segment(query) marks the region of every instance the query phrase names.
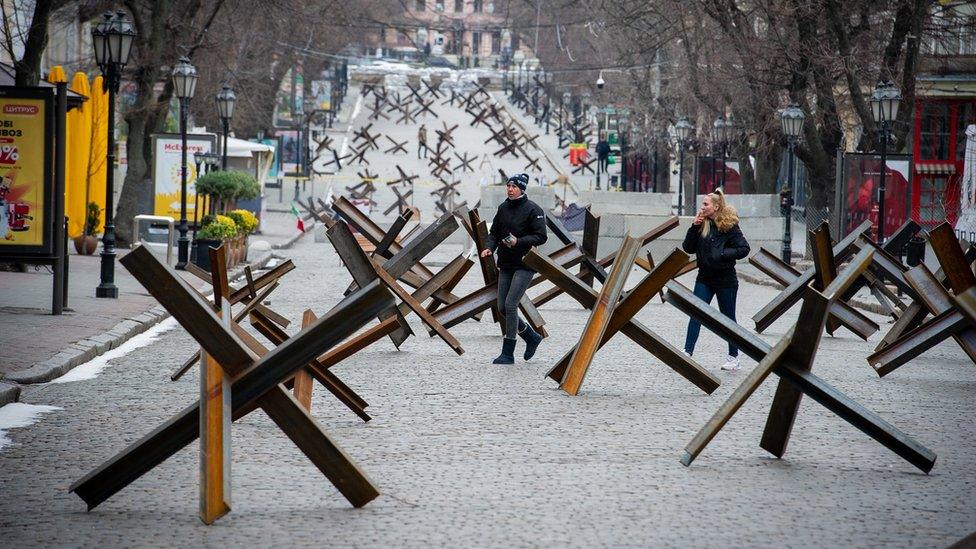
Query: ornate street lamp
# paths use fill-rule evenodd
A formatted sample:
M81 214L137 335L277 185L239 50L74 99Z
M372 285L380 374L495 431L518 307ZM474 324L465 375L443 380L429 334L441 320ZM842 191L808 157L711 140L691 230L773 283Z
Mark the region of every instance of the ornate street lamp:
M114 182L116 141L114 133L115 127L115 104L123 70L129 59L133 43L136 33L122 11L113 14L105 12L103 21L92 28L91 34L95 59L103 75L103 89L109 93L108 112L106 171L106 198L104 230L100 260L100 283L96 290L96 297L118 298L118 289L114 282L115 245L114 204Z
M236 96L234 92L228 85L224 85L221 91L217 94L215 98L219 116L222 124L223 136L223 145L221 149L222 154L221 163L221 169L226 171L227 167L227 153L229 126L233 115L236 102Z
M189 240L187 236L188 227L186 213L187 175L187 120L189 100L193 97L198 76L195 68L186 57L182 57L172 72L172 76L175 94L180 103L180 118L179 123L181 139L181 185L180 216L178 248L178 261L175 269L185 269L189 254Z
M679 151L679 165L678 198L678 216L683 215L683 192L684 154L687 141L694 131L694 126L690 123L686 117L682 117L675 125L675 134L677 138L677 142Z
M884 81L877 85L871 96L872 115L879 127L878 132L881 145L881 164L879 180L878 210L878 223L877 240L879 244L884 244L885 222L886 167L887 143L890 136L891 124L895 121L902 96L896 86L891 81Z
M787 137L788 149L788 175L787 186L781 193L781 213L784 217L784 231L781 252L781 259L789 265L791 261L791 218L794 187L795 147L802 130L805 117L805 113L795 103L782 110L780 115L783 133Z

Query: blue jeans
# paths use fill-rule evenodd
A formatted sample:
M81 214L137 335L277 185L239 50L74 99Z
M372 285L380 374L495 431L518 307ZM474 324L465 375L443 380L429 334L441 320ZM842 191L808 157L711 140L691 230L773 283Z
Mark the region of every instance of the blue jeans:
M497 304L499 311L504 317L504 337L515 340L517 333L524 331L526 324L518 316L518 303L524 295L535 273L527 270L509 270L505 269L499 271L498 282L498 297Z
M711 303L713 296L717 297L718 304L720 312L735 322L735 310L737 287L723 288L714 288L697 280L694 289L694 294L707 303ZM684 350L690 354L693 352L700 333L701 323L693 318L689 322ZM738 355L738 349L730 342L728 346L728 354L733 357Z

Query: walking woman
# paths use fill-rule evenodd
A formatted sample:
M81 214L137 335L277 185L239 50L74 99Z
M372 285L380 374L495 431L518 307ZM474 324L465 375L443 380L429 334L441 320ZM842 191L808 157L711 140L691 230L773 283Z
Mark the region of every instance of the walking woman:
M513 364L517 333L526 343L526 348L522 358L529 361L543 338L518 316L518 304L525 293L535 272L524 264L522 259L532 247L542 245L547 239L545 216L542 208L527 198L525 191L530 178L523 172L509 178L506 185L507 199L499 206L486 241L487 247L481 251L481 256L486 257L497 250L499 274L498 279L498 309L504 316L504 335L501 355L494 359L493 364Z
M738 281L735 269L735 262L749 255L750 248L738 225L738 217L735 209L727 203L723 191L719 189L703 197L702 205L686 235L682 246L685 252L696 254L698 273L693 293L707 303L711 302L713 296L717 297L720 312L734 321ZM698 320L691 319L688 326L684 350L687 355L692 355L702 326ZM721 369L734 371L739 369L738 349L729 342L727 360Z

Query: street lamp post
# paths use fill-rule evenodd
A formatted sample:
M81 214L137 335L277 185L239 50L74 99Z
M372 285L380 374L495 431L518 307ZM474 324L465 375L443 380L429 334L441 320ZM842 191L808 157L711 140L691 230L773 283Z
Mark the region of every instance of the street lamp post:
M620 135L620 154L621 164L620 179L617 186L618 190L627 191L627 162L628 146L627 137L630 127L630 122L628 116L624 116L619 119L618 127Z
M796 104L792 104L781 112L782 129L787 138L788 146L788 174L787 185L781 194L781 212L784 217L784 229L781 253L781 259L789 265L791 261L791 229L795 165L795 147L802 130L805 117L805 113Z
M136 34L123 12L104 14L104 20L92 29L91 33L96 62L104 76L102 89L107 88L109 97L108 106L108 115L106 168L106 200L103 245L100 257L100 283L96 290L96 297L118 298L118 289L114 282L115 248L114 204L115 140L115 100L120 84L122 70L128 61L132 44Z
M727 147L731 125L723 116L715 120L713 124L714 134L714 138L720 143L721 159L723 165L721 175L720 183L716 185L713 176L713 191L718 187L722 187L724 192L726 177L726 157Z
M877 240L878 244L883 244L885 237L885 205L886 183L886 166L887 144L890 136L891 124L896 118L900 101L902 97L899 91L891 81L885 81L878 84L872 94L871 99L872 112L874 119L879 126L878 130L881 147L881 162L879 178L878 201L878 223Z
M175 93L180 102L181 165L181 184L180 217L178 247L178 261L175 269L181 270L186 268L189 254L189 240L187 235L188 229L186 214L187 175L187 120L189 100L193 97L198 76L195 68L186 57L182 57L179 63L173 70L172 75Z
M227 167L227 156L229 127L233 114L236 101L236 96L234 92L228 85L224 85L221 91L216 95L215 99L218 111L218 114L222 124L223 136L223 144L221 150L222 155L221 162L221 169L226 171Z
M683 189L684 155L686 142L695 129L686 117L682 117L675 125L675 131L679 152L678 202L678 216L683 215Z

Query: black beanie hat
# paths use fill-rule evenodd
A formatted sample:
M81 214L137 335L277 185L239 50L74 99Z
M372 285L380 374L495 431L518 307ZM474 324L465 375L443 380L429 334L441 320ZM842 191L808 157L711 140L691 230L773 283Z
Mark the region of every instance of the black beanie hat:
M512 176L508 178L507 184L513 184L517 186L524 192L526 189L529 182L529 178L528 174L524 173L520 173Z

